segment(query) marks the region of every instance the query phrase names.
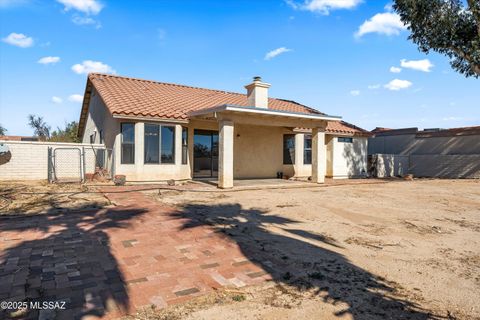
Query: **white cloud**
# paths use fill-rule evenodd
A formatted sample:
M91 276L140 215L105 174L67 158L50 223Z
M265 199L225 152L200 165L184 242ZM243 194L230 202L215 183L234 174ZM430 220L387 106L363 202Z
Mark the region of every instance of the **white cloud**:
M70 101L75 102L82 102L83 100L83 96L79 94L73 94L68 97L69 102Z
M63 99L59 97L55 96L54 95L51 99L52 102L56 104L59 104L63 102Z
M412 69L414 70L426 72L430 72L432 67L434 66L428 59L418 60L413 60L407 61L406 59L402 59L401 62L401 66L404 68Z
M408 88L408 87L412 86L412 82L406 80L395 79L384 85L385 88L389 90L396 91L397 91Z
M371 85L368 85L368 89L372 90L374 89L378 89L382 86L379 84L375 84Z
M45 65L50 64L54 64L60 61L60 57L51 56L47 56L38 60L37 63L43 64Z
M392 66L389 70L391 71L389 72L396 73L400 73L402 69L401 68Z
M352 9L364 1L360 0L305 0L304 3L300 4L295 1L291 0L285 0L293 8L299 10L305 10L313 12L316 12L321 14L328 15L331 11L339 9Z
M352 96L356 96L360 95L360 90L351 90L350 93Z
M7 37L3 38L2 41L9 44L23 48L25 48L33 46L34 42L32 38L25 35L21 33L10 33Z
M95 0L57 0L57 1L65 6L65 10L68 11L72 9L82 12L86 14L91 14L95 15L97 14L102 10L103 6L99 1Z
M73 71L78 74L86 74L94 72L99 73L108 73L115 74L116 72L112 67L99 61L85 60L80 64L76 64L71 67L72 71Z
M389 12L375 14L372 18L367 20L360 26L358 30L355 34L355 37L359 38L366 34L371 33L376 33L388 35L397 35L403 30L407 28L400 19L400 16L397 14Z
M72 20L73 23L79 25L94 25L96 29L102 28L101 27L101 23L94 19L90 17L84 17L77 15L73 15Z
M281 47L276 49L275 49L269 52L265 55L264 60L269 60L276 57L277 56L284 53L292 51L292 49L289 49L285 47Z

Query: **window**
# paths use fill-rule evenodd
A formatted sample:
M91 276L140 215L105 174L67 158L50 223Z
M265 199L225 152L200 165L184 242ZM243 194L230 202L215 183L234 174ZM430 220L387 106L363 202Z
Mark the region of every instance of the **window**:
M100 142L98 143L103 144L104 142L104 137L103 130L100 130L99 132L99 136Z
M134 146L135 140L134 123L121 123L121 164L134 164L134 156L135 150Z
M304 137L304 164L311 164L312 162L312 136L310 135L305 134Z
M349 137L338 137L338 142L349 143L353 143L353 138Z
M283 164L294 164L295 162L295 135L293 134L285 134L283 137Z
M145 124L144 131L144 163L148 164L149 163L159 163L159 145L160 147L159 126L157 125L149 124Z
M188 154L188 128L184 127L182 127L182 164L187 164Z
M162 126L154 124L145 124L144 135L144 142L145 146L144 151L144 164L174 163L174 150L175 142L174 138L175 134L174 133L175 127L171 126Z
M95 133L94 133L89 136L90 144L94 144L95 142Z

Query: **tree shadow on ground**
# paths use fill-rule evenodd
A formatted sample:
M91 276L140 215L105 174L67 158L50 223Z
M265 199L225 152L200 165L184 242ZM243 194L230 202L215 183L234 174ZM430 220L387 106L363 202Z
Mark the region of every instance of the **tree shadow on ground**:
M355 265L341 254L328 249L328 246L341 247L334 239L307 231L291 228L297 221L258 209L243 209L240 204L202 205L190 204L184 206L173 215L179 219L186 219L181 229L210 226L217 232L221 232L237 243L244 255L270 275L276 283L292 286L302 292L309 291L327 303L334 305L345 303L349 306L333 315L338 316L349 314L355 319L428 319L440 317L430 313L406 298L397 284L375 275Z
M60 213L53 212L36 216L22 217L0 217L0 231L3 239L0 254L0 301L33 302L57 301L59 307L64 303L65 310L41 311L30 308L24 310L12 309L0 311L0 318L38 319L40 313L48 319L54 318L77 319L87 316L102 316L110 310L129 311L129 299L125 281L116 259L112 254L107 229L128 228L131 224L131 220L146 212L142 209L91 209L87 211L80 207L68 213ZM25 241L9 247L8 241L17 241L24 237Z

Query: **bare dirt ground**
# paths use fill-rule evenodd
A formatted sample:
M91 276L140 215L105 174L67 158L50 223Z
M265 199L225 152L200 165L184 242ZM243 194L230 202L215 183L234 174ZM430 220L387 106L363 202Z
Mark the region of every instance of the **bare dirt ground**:
M95 186L76 184L51 184L45 181L17 181L13 182L0 182L0 215L33 215L41 213L60 213L72 210L84 209L87 210L106 206L111 203L106 199L102 193L98 192Z
M480 319L479 301L480 292L480 180L415 180L363 185L349 185L301 189L255 190L232 192L189 192L167 191L155 196L159 201L176 206L183 216L198 223L211 225L237 242L246 256L272 275L273 280L261 286L235 289L228 294L220 293L161 310L145 310L134 317L140 319L319 319L423 319L432 318L455 319Z

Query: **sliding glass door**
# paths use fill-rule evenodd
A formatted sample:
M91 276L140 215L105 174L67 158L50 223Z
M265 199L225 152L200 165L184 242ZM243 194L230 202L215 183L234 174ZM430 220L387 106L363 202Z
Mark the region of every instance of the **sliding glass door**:
M194 177L218 177L218 131L200 130L194 130Z

